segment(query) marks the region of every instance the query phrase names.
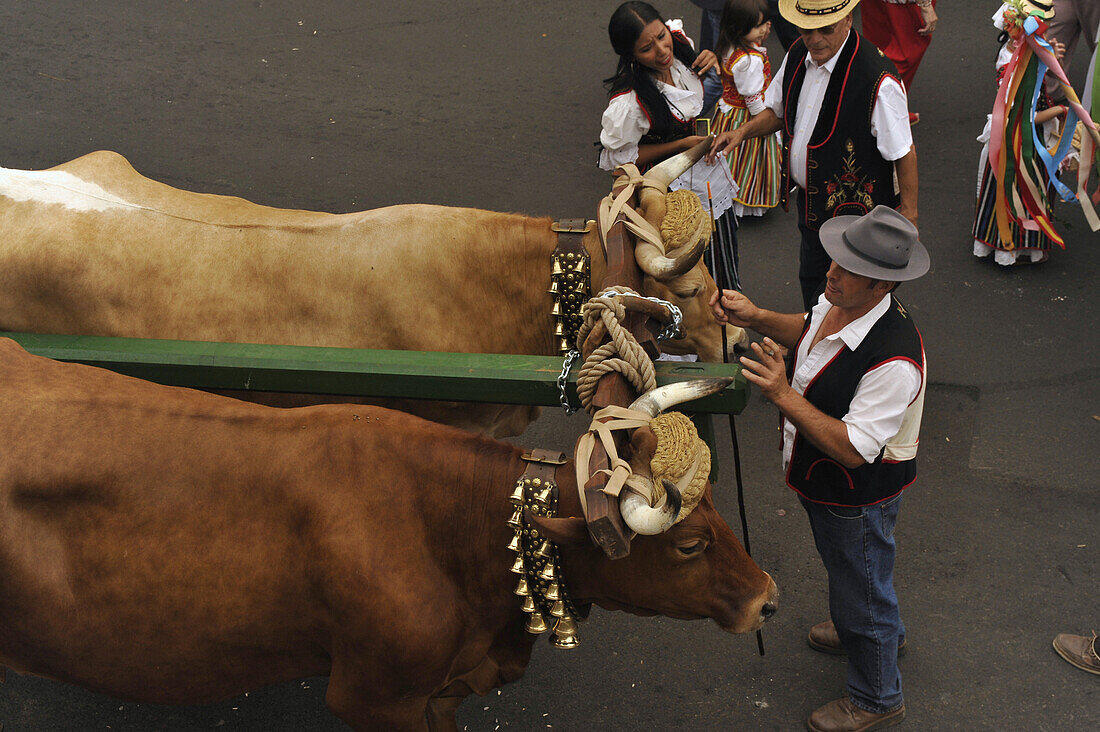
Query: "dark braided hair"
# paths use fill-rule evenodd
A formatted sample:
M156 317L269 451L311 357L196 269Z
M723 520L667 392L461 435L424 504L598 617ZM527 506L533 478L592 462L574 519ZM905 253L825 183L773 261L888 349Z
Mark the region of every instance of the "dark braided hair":
M631 0L620 5L613 14L609 23L608 30L612 47L619 57L616 74L603 82L609 87L609 98L633 89L651 119L651 133L663 137L673 134L676 124L667 102L658 89L650 71L635 60L634 47L644 28L655 20L665 23L659 12L646 2ZM698 54L683 37L672 33L674 55L689 68Z

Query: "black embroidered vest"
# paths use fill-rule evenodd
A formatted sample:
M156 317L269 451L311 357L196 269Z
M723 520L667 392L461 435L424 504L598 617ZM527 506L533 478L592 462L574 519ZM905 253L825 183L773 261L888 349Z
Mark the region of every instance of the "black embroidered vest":
M859 506L877 503L894 496L916 479L915 458L903 461L884 460L882 450L873 463L866 463L855 469L847 468L796 433L786 478L787 485L811 501L844 506ZM925 369L921 338L918 330L902 304L891 296L891 306L872 328L854 352L843 346L840 353L820 371L806 389L804 396L813 405L829 416L840 419L847 413L860 379L870 370L892 360L905 359L917 364L923 375ZM800 341L806 336L810 321L808 317ZM789 370L793 372L793 359Z
M896 208L901 199L895 191L893 162L882 159L871 131L871 117L880 84L887 75L897 79L896 67L877 49L852 29L841 51L830 77L816 125L807 144L806 210L801 212L808 228L818 230L823 222L837 215L863 215L880 203ZM790 145L796 126L798 103L806 73L807 46L798 38L788 51L783 80L784 115L783 140L783 205L787 207L787 196L790 189Z

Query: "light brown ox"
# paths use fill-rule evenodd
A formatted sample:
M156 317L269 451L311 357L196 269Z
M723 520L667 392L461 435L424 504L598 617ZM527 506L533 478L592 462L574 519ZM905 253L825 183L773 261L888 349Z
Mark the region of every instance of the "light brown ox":
M45 171L0 170L0 331L29 332L383 349L554 355L558 353L548 289L555 238L548 218L430 205L403 205L355 213L337 214L269 208L239 198L182 191L140 176L119 154L101 150ZM700 259L703 243L664 255L652 247L638 253L646 294L669 300L683 309L686 339L664 344L668 353L698 353L703 360L722 361L721 335L706 304L716 286ZM529 407L450 405L411 402L399 406L435 419L500 436L521 433L538 411ZM669 160L648 175L664 187L703 153L702 148ZM603 280L607 265L597 232L585 236L595 286ZM639 210L657 226L665 213L661 191L645 190ZM731 347L746 337L739 328L730 332ZM279 397L268 397L269 403L286 403Z
M0 665L80 685L119 697L157 703L198 703L223 699L260 686L311 675L330 674L326 704L356 730L456 730L454 712L464 698L521 678L534 644L513 588L509 494L524 465L517 447L381 407L347 404L277 409L32 356L6 338L0 341L0 584ZM563 580L576 603L685 619L711 618L729 632L757 629L776 608L776 584L749 558L706 492L698 507L664 534L636 537L628 558L612 561L587 538L571 461L557 469L561 519L544 533L561 541ZM631 464L647 473L654 437L648 427L635 431Z

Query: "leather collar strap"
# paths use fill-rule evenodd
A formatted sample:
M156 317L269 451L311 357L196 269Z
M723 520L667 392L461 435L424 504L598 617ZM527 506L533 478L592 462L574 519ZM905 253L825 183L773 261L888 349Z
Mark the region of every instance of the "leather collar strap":
M551 314L556 319L555 335L558 339L558 350L564 354L576 348L577 334L582 324L581 309L591 296L591 271L588 253L583 244L583 237L596 222L583 219L558 219L551 224L551 231L557 232L557 245L552 255L551 285L548 291L554 298L554 305Z

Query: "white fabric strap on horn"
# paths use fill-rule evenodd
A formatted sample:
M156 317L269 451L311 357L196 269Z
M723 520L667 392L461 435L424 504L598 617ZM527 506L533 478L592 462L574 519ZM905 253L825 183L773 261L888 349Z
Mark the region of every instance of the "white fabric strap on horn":
M641 239L654 245L664 252L665 247L659 231L627 204L639 185L665 192L662 188L640 174L637 167L631 163L616 168L625 175L627 183L615 197L610 194L601 200L598 209L598 217L601 240L605 242L607 233L615 223L621 213L627 217L623 223L627 229Z
M575 468L580 501L584 517L588 519L588 510L584 487L592 476L589 472L590 459L598 439L609 457L610 469L602 469L593 474L607 474L608 481L601 491L617 500L624 486L639 493L652 506L655 500L651 481L639 480L640 476L633 476L629 463L619 457L612 432L619 430L632 430L649 424L651 416L643 412L613 405L599 410L594 416L588 432L579 438L575 453ZM606 422L599 421L609 418Z

